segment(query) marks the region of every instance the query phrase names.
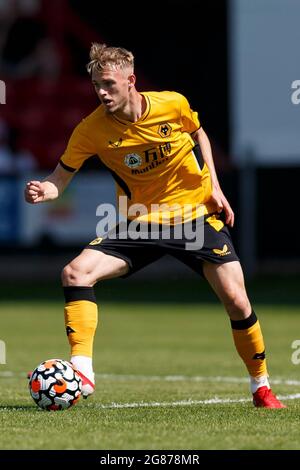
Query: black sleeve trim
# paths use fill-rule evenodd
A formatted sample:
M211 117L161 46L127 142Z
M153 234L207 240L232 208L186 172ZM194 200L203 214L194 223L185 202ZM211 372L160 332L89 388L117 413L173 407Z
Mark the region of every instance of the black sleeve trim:
M200 125L196 130L191 133L192 138L194 134L199 131L202 127L201 123Z
M76 172L76 169L73 168L63 163L61 159L59 162L62 167L67 171L72 172L70 173Z

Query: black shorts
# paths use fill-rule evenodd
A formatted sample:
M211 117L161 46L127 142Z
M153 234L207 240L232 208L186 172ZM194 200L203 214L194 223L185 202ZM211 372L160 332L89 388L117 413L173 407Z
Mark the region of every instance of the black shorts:
M184 224L173 226L156 225L156 230L148 224L140 224L142 235L134 240L130 228L130 221L126 222L115 227L114 231L109 232L104 238L97 238L91 242L86 248L101 251L106 254L125 260L129 266L129 270L127 274L121 277L126 277L134 273L166 255L170 255L176 258L188 266L202 276L202 262L205 261L215 264L221 264L233 261L239 261L228 229L221 221L219 215L214 214L216 224L211 224L206 220L212 215L192 221L188 224ZM197 231L202 233L198 240L191 238L191 235Z

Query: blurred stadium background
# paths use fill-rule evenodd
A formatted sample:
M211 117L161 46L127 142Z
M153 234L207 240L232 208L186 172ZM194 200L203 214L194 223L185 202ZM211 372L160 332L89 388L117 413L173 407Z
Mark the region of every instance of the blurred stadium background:
M23 201L23 188L25 181L41 177L52 171L61 155L75 125L98 104L85 69L91 42L98 41L126 47L135 53L138 89L177 90L187 96L193 108L199 111L200 118L212 141L215 161L222 186L236 213L236 225L232 233L248 278L269 274L287 275L300 274L300 244L295 236L297 184L300 177L300 106L292 102L292 83L299 78L299 52L295 46L300 43L300 32L297 22L300 15L300 4L294 0L239 0L189 1L184 3L180 1L151 2L141 14L139 2L121 3L113 13L99 2L86 2L79 0L0 0L0 78L6 85L5 103L0 104L0 277L2 281L50 280L59 278L60 267L94 237L97 222L96 209L99 203L114 201L114 186L110 176L93 157L74 180L62 198L55 203L31 207ZM140 278L159 276L177 279L195 277L191 271L173 260L166 260L141 272ZM139 20L132 18L134 13L141 16Z

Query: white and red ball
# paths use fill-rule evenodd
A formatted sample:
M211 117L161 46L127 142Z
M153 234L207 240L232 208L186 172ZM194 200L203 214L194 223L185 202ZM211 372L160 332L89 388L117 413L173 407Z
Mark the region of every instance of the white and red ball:
M39 407L46 410L62 410L67 409L76 404L80 398L81 394L82 382L80 377L70 362L60 359L49 359L38 365L32 373L29 383L29 387L30 395Z

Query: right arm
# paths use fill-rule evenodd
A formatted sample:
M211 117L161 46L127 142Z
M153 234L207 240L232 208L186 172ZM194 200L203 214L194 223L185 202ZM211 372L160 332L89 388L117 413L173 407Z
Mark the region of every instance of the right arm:
M45 202L53 200L59 197L63 192L70 182L76 172L72 172L65 170L59 163L54 171L47 177L42 181L31 181L27 183L24 193L25 199L28 203L35 204L42 202Z

